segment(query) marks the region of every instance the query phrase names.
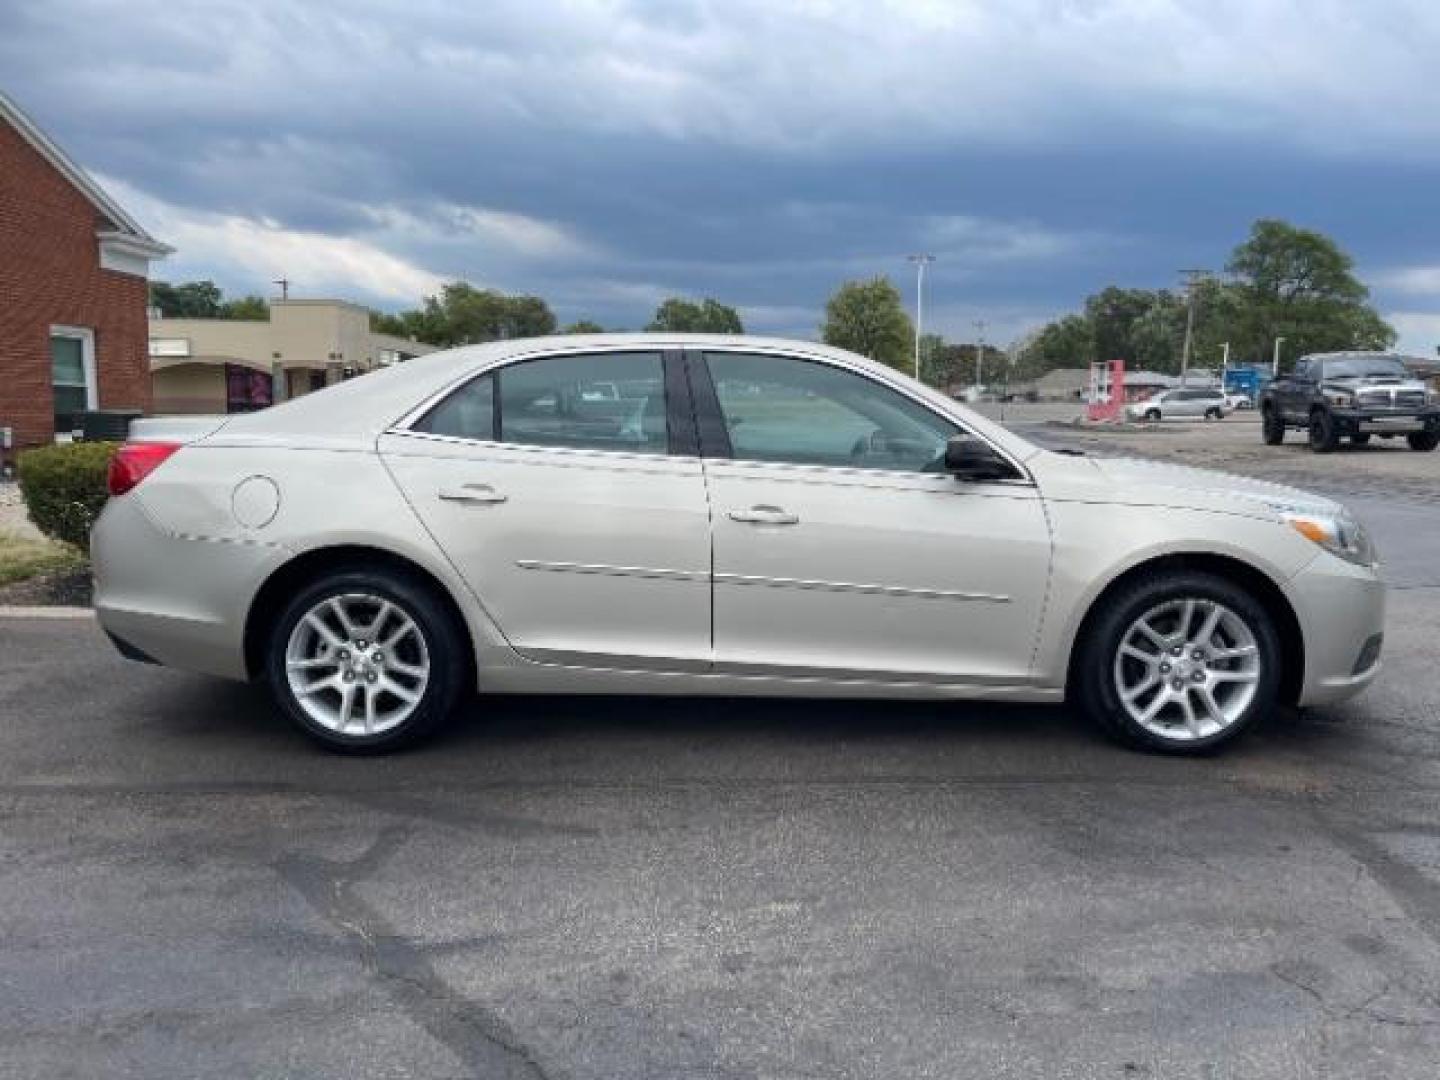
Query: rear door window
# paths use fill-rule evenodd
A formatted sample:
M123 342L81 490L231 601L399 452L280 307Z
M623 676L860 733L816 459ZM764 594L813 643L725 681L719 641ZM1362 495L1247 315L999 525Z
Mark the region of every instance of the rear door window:
M517 362L474 379L451 393L412 426L415 431L468 439L526 445L655 454L668 452L668 431L662 357L660 352L624 352L557 356Z

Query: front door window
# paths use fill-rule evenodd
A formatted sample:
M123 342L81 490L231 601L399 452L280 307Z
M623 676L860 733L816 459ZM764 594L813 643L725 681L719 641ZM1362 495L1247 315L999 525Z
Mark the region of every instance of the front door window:
M823 364L770 356L733 353L707 353L706 357L735 459L907 472L942 472L946 442L959 428L891 389L862 376Z

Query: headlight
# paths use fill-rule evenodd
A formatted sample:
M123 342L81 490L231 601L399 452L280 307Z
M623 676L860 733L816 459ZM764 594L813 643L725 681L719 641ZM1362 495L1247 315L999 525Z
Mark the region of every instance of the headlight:
M1378 563L1378 555L1371 539L1362 525L1347 514L1333 515L1287 512L1282 515L1286 523L1303 536L1335 555L1354 564L1371 567Z

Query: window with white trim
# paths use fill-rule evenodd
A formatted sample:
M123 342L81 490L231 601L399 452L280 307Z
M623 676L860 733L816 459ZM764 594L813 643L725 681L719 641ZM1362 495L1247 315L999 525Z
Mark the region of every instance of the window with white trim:
M55 433L66 433L79 429L81 425L81 413L97 408L97 395L94 354L94 333L89 328L56 326L51 328L49 343L52 363L52 375L54 426Z

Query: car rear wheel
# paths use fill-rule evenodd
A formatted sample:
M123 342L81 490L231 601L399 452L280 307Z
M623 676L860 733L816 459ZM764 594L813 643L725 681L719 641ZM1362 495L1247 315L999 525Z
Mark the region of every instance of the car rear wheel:
M1411 449L1420 452L1426 452L1433 451L1440 443L1440 431L1413 432L1407 436L1407 441Z
M1144 419L1149 422L1158 422L1163 418L1159 409L1148 409L1144 415Z
M1274 705L1279 688L1280 646L1271 618L1249 592L1220 577L1195 571L1160 572L1135 581L1107 600L1088 630L1076 662L1075 701L1109 736L1131 747L1185 755L1214 749L1237 738Z
M1274 409L1268 407L1263 410L1262 417L1262 431L1265 444L1270 445L1280 445L1283 441L1285 433L1285 427L1283 421Z
M1331 453L1339 446L1339 438L1333 418L1323 410L1317 410L1311 414L1309 429L1309 443L1311 450L1317 453Z
M1206 420L1220 420L1224 417L1220 408L1208 408L1205 413L1204 416Z
M279 617L271 633L265 667L271 690L283 711L308 735L334 751L361 753L391 750L413 742L435 730L452 712L466 683L465 634L431 589L407 576L384 569L362 569L333 573L300 590Z

